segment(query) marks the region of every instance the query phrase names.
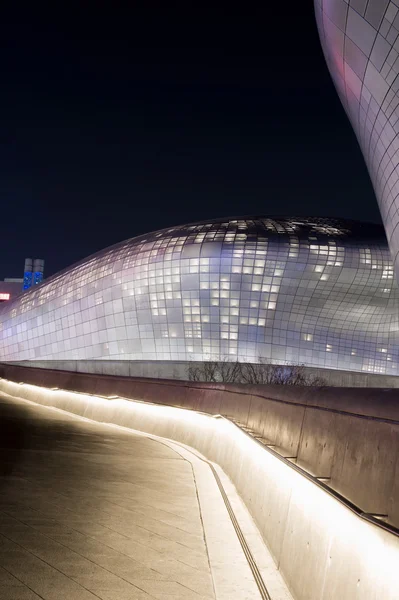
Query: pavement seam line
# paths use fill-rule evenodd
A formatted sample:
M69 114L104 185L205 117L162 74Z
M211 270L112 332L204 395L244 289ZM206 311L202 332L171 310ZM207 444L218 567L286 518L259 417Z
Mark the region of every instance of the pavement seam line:
M212 570L209 553L204 524L201 504L198 491L198 487L193 464L181 455L182 459L187 461L190 465L192 472L194 482L195 486L197 501L198 503L199 513L203 534L204 543L205 545L208 562L209 570L211 574L212 584L214 594L214 598L217 599L217 596L215 586L214 578L212 574Z
M230 519L247 561L262 598L262 600L272 600L265 583L243 533L235 514L221 480L212 463L212 462L194 453L188 448L173 440L169 440L173 443L183 448L187 451L191 453L203 462L208 465L213 475L227 510ZM148 436L152 434L144 434Z

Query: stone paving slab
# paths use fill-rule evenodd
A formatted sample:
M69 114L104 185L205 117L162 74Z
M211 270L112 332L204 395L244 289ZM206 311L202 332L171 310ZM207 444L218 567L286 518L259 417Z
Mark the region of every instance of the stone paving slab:
M49 600L67 600L96 598L107 600L254 600L260 600L260 593L227 509L227 503L231 503L239 529L243 532L273 600L293 600L252 519L230 480L217 465L212 465L194 449L174 441L108 424L94 422L54 409L3 396L0 400L0 600L36 599ZM222 498L220 484L227 494Z
M87 600L97 598L108 600L210 600L214 598L214 590L195 483L191 464L166 445L140 435L123 431L76 419L41 407L0 399L0 599L5 600Z

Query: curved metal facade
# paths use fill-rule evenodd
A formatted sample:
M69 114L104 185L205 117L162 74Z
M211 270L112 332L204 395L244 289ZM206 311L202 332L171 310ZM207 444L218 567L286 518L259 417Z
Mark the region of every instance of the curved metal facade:
M316 17L320 36L326 60L337 90L357 136L374 186L395 266L396 278L399 283L399 76L399 2L386 0L315 0Z
M255 217L213 221L171 228L128 240L90 257L58 274L0 309L0 360L103 359L126 360L200 360L229 358L256 362L260 357L276 364L285 362L374 373L398 374L398 294L391 258L382 227L322 219L272 219Z

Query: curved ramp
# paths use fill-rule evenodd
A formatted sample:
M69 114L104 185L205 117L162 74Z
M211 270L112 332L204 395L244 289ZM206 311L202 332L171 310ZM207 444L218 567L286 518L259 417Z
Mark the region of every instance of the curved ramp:
M10 598L87 600L91 598L154 600L231 600L245 598L270 600L287 600L291 597L265 548L260 536L225 476L194 453L178 445L141 433L92 421L23 401L4 396L0 400L1 476L0 481L0 597L4 600ZM261 571L267 571L271 594L264 586ZM243 535L242 526L251 537L252 555ZM243 548L251 553L253 564L251 568Z
M399 538L397 529L378 520L384 515L367 515L326 486L319 478L310 475L273 450L227 419L184 409L128 400L116 397L103 398L59 390L52 390L0 380L1 392L64 410L95 420L120 425L187 444L218 464L231 479L256 522L293 596L299 600L326 600L331 598L373 600L377 598L396 600L399 585Z

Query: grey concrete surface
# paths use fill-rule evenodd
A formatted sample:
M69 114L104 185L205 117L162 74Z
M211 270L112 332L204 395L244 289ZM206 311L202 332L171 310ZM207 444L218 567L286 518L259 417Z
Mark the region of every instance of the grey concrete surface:
M292 596L299 600L396 600L399 587L399 538L394 533L362 519L342 502L308 479L229 421L191 410L112 397L104 398L57 389L53 390L30 385L9 382L1 379L0 390L14 399L25 399L46 407L52 407L90 418L101 423L97 427L112 428L108 423L143 431L143 435L161 436L163 444L170 444L179 455L183 444L188 449L195 449L203 456L217 464L230 479L255 521L279 567ZM214 479L202 486L197 483L204 477L191 462L195 472L198 490L202 489L201 508L204 516L204 506L209 508L203 521L212 571L216 590L218 600L254 600L260 597L252 587L249 595L243 587L249 581L248 564L243 564L236 538L233 534L231 521L223 521L226 510L220 503ZM286 591L277 580L279 597L272 596L273 600L288 600ZM269 569L262 559L257 559L258 564L264 568L269 583ZM240 527L249 541L253 534L244 526ZM209 478L209 465L201 461L207 473ZM229 410L234 410L234 402L230 402ZM214 511L217 504L221 510Z
M399 389L321 388L270 385L266 386L218 384L105 376L14 366L0 362L0 376L15 382L21 381L49 388L55 387L104 396L116 395L126 398L182 407L210 414L221 414L251 429L277 447L284 456L297 457L297 464L317 477L330 477L329 485L367 513L387 515L387 522L399 528Z
M13 362L11 364L47 369L53 369L92 374L131 377L144 377L161 379L184 380L189 380L189 364L200 366L201 362L171 361L127 361L99 360L67 360L63 361L51 360L47 361L35 360L31 361ZM304 372L310 377L322 378L328 386L341 387L388 388L399 388L399 377L392 375L372 374L334 369L309 367L303 367Z
M166 445L150 439L120 430L109 429L105 435L98 424L74 419L55 411L22 403L13 403L0 397L0 600L87 600L97 598L105 600L209 600L215 597L192 468L190 463Z

